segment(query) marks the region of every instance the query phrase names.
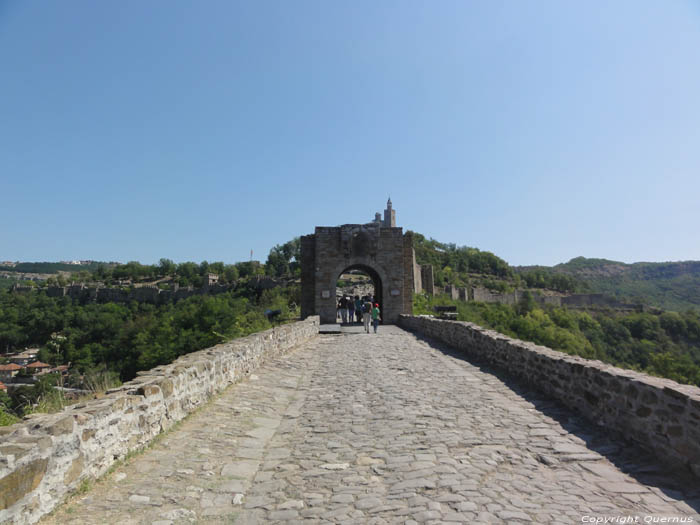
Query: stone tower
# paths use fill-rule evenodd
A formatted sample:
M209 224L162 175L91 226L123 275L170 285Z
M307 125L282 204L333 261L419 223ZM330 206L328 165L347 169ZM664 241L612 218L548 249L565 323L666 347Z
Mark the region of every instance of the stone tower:
M396 219L395 210L392 209L392 203L389 197L387 204L387 209L384 210L384 220L383 227L387 228L391 228L396 227Z

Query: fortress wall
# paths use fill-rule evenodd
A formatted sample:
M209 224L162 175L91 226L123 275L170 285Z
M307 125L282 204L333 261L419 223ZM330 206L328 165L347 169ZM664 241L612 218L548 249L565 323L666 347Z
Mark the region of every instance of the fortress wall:
M416 262L415 251L413 247L413 237L412 233L408 232L403 235L403 285L401 290L402 302L402 307L401 312L407 314L413 314L413 294L422 292L422 282L419 267Z
M557 307L561 307L562 305L562 298L559 296L551 296L543 295L545 296L541 296L542 303L546 305L551 305Z
M458 290L456 286L447 284L449 285L445 285L445 289L444 287L445 292L451 299L456 300L459 298Z
M513 294L503 294L496 292L491 292L488 288L476 286L472 288L472 296L474 301L485 302L490 303L513 304Z
M410 240L405 241L404 246L404 250L410 249L410 254L412 261L412 266L413 288L412 293L422 293L423 291L422 275L421 266L417 264L415 253L412 244L409 246L407 246L408 241L412 243L412 236L408 233L405 235L410 236Z
M420 268L421 278L423 290L430 295L435 295L434 282L434 274L432 265L421 265Z
M315 284L315 269L316 265L315 258L315 235L307 235L301 237L300 246L300 253L301 278L303 283L301 293L301 313L302 319L315 314L315 299L316 295Z
M573 356L531 343L514 339L471 323L441 320L426 316L404 316L399 323L404 328L424 334L465 352L469 357L502 370L582 414L594 423L620 433L625 438L635 442L671 465L689 469L700 478L700 388L619 368L597 361Z
M49 512L86 479L96 478L103 474L118 460L148 444L154 437L171 426L220 391L251 373L266 359L280 354L316 336L319 329L319 317L311 317L303 321L278 327L183 356L172 363L141 373L133 380L112 391L103 398L68 407L59 413L50 415L34 415L29 420L7 427L0 427L0 523L23 524L34 523Z

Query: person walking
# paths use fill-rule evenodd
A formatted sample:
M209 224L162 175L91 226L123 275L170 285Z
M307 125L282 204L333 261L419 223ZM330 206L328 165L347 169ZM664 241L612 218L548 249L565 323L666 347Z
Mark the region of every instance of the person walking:
M348 320L350 324L354 324L355 316L355 305L354 298L351 296L347 298L348 316Z
M341 320L342 324L346 324L347 322L347 312L348 314L347 305L347 297L343 296L340 301Z
M362 319L362 309L363 305L362 301L358 295L354 296L355 302L355 307L356 323L360 323Z
M373 308L371 313L373 322L374 333L377 334L378 324L381 318L381 314L378 303L375 303L374 308Z
M370 332L370 326L371 312L373 307L371 302L367 299L363 304L362 308L363 316L363 320L365 332L369 334Z

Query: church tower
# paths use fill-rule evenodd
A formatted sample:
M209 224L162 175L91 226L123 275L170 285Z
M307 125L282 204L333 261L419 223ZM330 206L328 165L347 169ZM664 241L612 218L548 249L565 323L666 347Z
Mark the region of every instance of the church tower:
M387 209L384 210L384 220L383 227L396 227L396 219L395 210L392 209L392 203L389 197L387 204Z

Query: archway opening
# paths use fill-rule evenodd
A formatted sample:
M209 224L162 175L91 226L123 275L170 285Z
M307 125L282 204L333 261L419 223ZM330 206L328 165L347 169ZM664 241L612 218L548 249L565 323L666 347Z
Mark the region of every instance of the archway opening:
M379 274L370 267L363 265L352 265L341 271L336 283L336 303L337 307L336 323L347 324L362 324L362 315L357 313L356 302L358 298L361 303L369 301L373 304L378 303L383 308L382 294L382 283ZM350 319L350 312L354 312L354 318ZM349 301L354 302L351 309Z

